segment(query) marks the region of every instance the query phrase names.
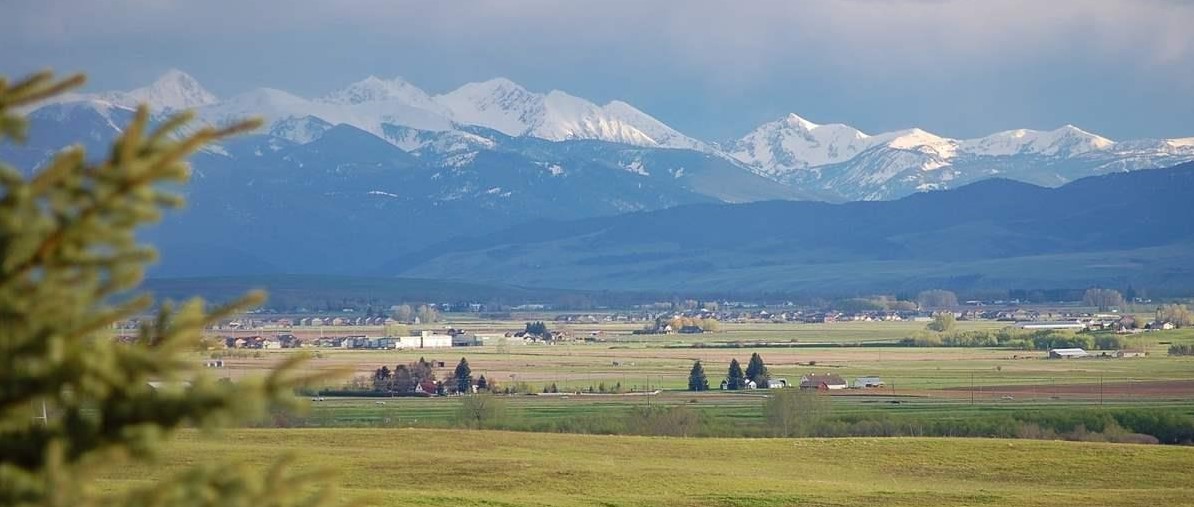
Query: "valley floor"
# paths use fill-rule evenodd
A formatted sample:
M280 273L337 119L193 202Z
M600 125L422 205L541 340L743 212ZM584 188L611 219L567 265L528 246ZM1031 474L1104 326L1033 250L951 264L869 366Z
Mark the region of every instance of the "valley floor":
M342 505L397 505L754 506L808 505L823 506L875 505L894 506L997 505L1036 506L1119 506L1194 505L1194 486L1187 475L1194 466L1194 449L1184 447L986 439L872 438L826 439L715 439L542 434L486 431L411 429L268 429L224 431L212 436L187 431L161 452L162 463L109 471L104 483L111 488L125 488L178 470L185 464L231 461L263 466L288 453L297 454L296 468L316 472L337 485Z

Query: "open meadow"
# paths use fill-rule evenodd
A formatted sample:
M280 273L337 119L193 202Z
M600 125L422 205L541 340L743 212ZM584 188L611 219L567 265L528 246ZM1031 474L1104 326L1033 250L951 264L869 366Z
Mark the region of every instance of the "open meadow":
M299 471L315 471L338 486L337 494L346 505L629 506L922 506L973 505L1056 506L1194 506L1194 489L1189 480L1194 454L1186 447L983 439L867 438L831 439L710 439L542 434L484 431L389 429L294 429L290 430L230 430L211 437L188 431L161 451L161 463L107 471L102 484L109 489L154 481L189 464L231 460L262 467L286 453L295 453Z

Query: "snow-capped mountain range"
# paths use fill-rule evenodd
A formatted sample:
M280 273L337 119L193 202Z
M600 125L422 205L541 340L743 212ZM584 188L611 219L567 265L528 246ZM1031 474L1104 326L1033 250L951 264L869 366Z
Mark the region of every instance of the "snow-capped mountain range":
M759 174L803 188L815 188L851 199L890 199L918 191L948 188L985 178L1000 176L1048 186L1056 186L1081 177L1109 172L1171 166L1194 158L1194 137L1188 138L1116 142L1071 125L1048 131L1021 129L1000 132L976 139L953 139L939 136L917 128L870 135L845 124L817 124L791 113L785 118L765 124L728 146L726 152Z
M537 94L503 77L465 85L444 94L432 95L400 78L383 79L372 76L319 98L305 98L281 90L262 88L222 99L207 91L193 77L173 69L150 85L130 91L70 95L58 101L92 108L109 117L112 109L126 109L145 102L158 111L196 109L201 119L215 124L249 116L263 116L268 122L268 134L298 144L311 143L335 125L347 124L379 137L407 152L492 150L493 140L476 132L477 127L508 136L556 141L595 140L641 148L689 150L717 157L740 168L794 188L792 197L813 196L828 200L866 200L895 198L919 191L950 188L969 182L999 176L1052 186L1093 174L1167 166L1194 159L1194 138L1125 141L1116 142L1069 125L1051 131L1011 130L976 139L950 139L917 128L870 135L845 124L816 124L794 114L762 125L738 140L720 145L691 138L629 104L616 100L602 106L557 90ZM649 173L652 168L618 163L631 172Z
M172 69L150 85L132 91L68 95L58 102L89 101L130 108L144 102L161 111L195 108L202 119L216 123L249 116L264 116L272 127L279 123L294 125L296 121L312 117L333 125L346 123L385 138L383 125L388 124L435 132L452 130L462 125L481 126L512 136L528 136L554 141L592 139L637 146L707 150L707 145L682 134L624 102L615 101L602 106L557 90L544 93L532 92L509 80L502 78L467 84L445 94L432 96L399 77L384 79L372 76L319 98L308 99L277 89L261 88L220 100L187 74ZM310 132L296 131L296 142L308 141Z

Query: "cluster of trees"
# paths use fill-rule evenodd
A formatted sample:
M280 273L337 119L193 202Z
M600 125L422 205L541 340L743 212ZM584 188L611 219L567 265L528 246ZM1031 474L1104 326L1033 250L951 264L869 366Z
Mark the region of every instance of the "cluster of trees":
M1122 337L1112 334L1065 333L1061 332L1038 332L1031 337L1031 350L1046 350L1054 348L1081 348L1091 350L1117 350L1123 348L1127 344Z
M912 295L895 296L883 295L864 298L853 298L834 301L831 306L837 310L848 312L883 311L896 311L911 312L923 309L949 308L958 306L958 299L955 293L947 290L935 289L919 292L912 301Z
M1168 354L1171 356L1194 356L1194 344L1173 344L1168 349Z
M681 300L677 299L669 302L665 301L659 301L645 306L646 309L657 311L684 310L690 310L704 309L710 311L718 311L721 305L714 301L709 301L703 302L693 299L689 299Z
M710 317L698 318L694 317L674 316L666 319L662 317L657 318L650 324L644 327L645 333L662 333L669 325L673 331L680 331L685 328L697 328L705 332L715 332L720 330L720 323L717 319Z
M391 313L390 317L399 322L410 323L418 322L423 324L434 323L439 321L441 317L438 311L434 308L427 305L421 305L416 308L408 304L400 304Z
M1053 348L1081 348L1091 350L1118 350L1127 347L1127 342L1124 337L1110 333L1080 333L1052 330L1024 330L1012 327L1008 327L993 331L976 331L933 333L922 333L901 340L902 345L921 347L1002 347L1023 350L1047 350Z
M946 308L958 306L958 299L955 293L947 290L935 289L920 292L917 296L917 302L921 308L927 309L938 308Z
M435 373L430 363L423 358L418 360L407 364L401 364L392 369L387 366L383 366L375 371L372 378L372 390L381 393L413 393L419 385L425 382L429 382L438 384Z
M753 381L757 386L765 388L770 380L770 374L761 356L757 353L753 353L748 363L746 370L744 371L737 359L732 359L729 365L726 380L726 389L731 390L739 390L747 388L748 381ZM688 391L702 391L709 390L708 380L702 364L699 360L694 362L688 381Z
M945 333L952 332L956 326L956 316L951 312L939 312L933 315L933 320L925 327L930 331L941 333Z
M1194 325L1194 315L1186 305L1182 304L1168 304L1160 306L1156 311L1156 322L1171 322L1177 327L1185 327Z
M1083 296L1083 303L1088 306L1096 307L1100 311L1107 311L1113 308L1120 308L1124 306L1125 302L1124 298L1120 292L1112 289L1098 288L1091 288L1086 290Z
M534 322L527 322L525 326L525 333L532 335L542 337L549 336L550 330L544 322L540 321L536 321Z
M848 312L889 311L914 311L918 310L916 301L903 300L890 296L883 295L867 298L854 298L837 300L830 303L822 303L820 306L832 308L839 311Z
M630 434L684 437L696 436L702 429L701 418L698 412L683 405L669 406L634 407L625 418L625 432Z
M455 368L452 377L446 384L437 380L432 364L421 357L419 360L406 364L400 364L391 370L387 365L375 370L368 388L377 393L396 394L414 393L418 386L426 382L435 383L437 394L449 392L458 393L470 393L474 384L471 368L466 358L462 358ZM478 391L490 390L496 387L482 375L475 380ZM349 389L364 387L350 384Z
M782 437L810 436L821 422L832 413L832 402L826 397L814 390L792 389L778 391L768 397L763 406L763 415L774 435Z
M498 427L506 421L507 406L506 400L491 394L484 394L476 396L468 396L462 397L456 413L457 424L465 427L477 429Z

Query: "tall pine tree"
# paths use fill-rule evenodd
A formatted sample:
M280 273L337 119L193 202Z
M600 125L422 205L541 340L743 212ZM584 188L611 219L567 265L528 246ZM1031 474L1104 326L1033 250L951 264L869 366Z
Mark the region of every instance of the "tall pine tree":
M747 379L755 382L756 386L761 388L765 388L770 377L769 373L761 357L758 353L753 353L749 361L745 374Z
M471 369L466 359L462 357L462 358L456 367L454 373L455 387L457 392L466 393L470 393L473 379L471 373Z
M138 289L148 263L156 257L152 249L137 243L137 230L160 219L163 209L181 206L182 196L170 190L187 181L190 171L184 159L209 143L259 126L253 120L219 128L192 125L190 113L152 122L147 108L140 106L109 152L88 158L80 146L66 148L41 165L23 172L0 162L0 506L123 505L127 506L224 505L310 505L328 497L294 486L316 478L293 474L280 464L262 475L239 465L192 467L177 477L164 477L117 491L95 484L95 474L148 458L167 441L174 429L205 426L262 415L267 404L295 404L294 389L311 378L296 374L301 358L296 354L263 379L218 383L190 354L201 345L204 328L263 301L262 293L253 293L229 305L209 310L201 300L158 305L126 344L117 342L108 332L116 324L151 311L155 301ZM20 112L83 83L82 75L58 81L47 71L13 84L0 76L0 143L24 140L27 124Z
M708 381L701 362L699 360L694 362L688 380L688 390L693 391L705 391L709 389Z
M744 373L739 363L736 359L732 359L728 369L727 382L727 389L732 390L742 390L745 386L745 378Z

